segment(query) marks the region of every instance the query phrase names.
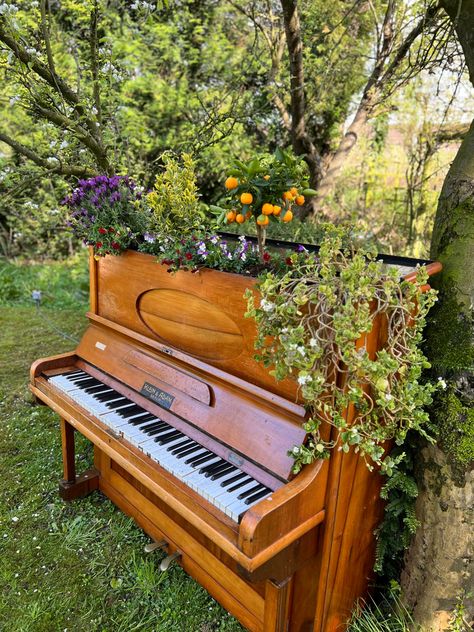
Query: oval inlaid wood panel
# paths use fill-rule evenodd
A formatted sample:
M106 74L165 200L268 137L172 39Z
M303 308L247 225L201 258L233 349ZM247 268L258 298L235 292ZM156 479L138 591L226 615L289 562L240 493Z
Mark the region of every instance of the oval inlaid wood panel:
M157 336L171 345L188 353L210 360L228 360L237 356L241 353L243 346L243 337L242 333L236 324L225 312L215 305L199 297L180 290L166 289L155 289L142 293L137 302L137 311L144 324Z

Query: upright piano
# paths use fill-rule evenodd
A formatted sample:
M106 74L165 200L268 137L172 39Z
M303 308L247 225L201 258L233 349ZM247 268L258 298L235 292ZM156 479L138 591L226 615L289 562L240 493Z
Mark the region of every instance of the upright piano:
M59 492L66 501L99 489L135 521L153 539L149 549L162 548L167 554L161 568L177 562L250 631L281 632L333 632L343 629L355 601L366 594L374 560L374 531L384 511L379 495L382 480L378 472L370 472L357 454L335 451L331 458L310 464L294 476L289 450L305 441L305 412L293 380L278 382L253 359L254 322L243 317L247 306L242 294L253 281L242 276L210 270L170 274L152 256L129 251L118 257L90 258L90 300L89 325L76 351L36 361L32 366L30 387L37 400L51 407L60 417L64 473ZM77 475L75 469L74 435L77 430L94 444L94 468ZM376 322L363 343L373 355L384 341ZM413 275L414 261L405 262L404 272ZM429 272L436 272L441 265L430 263ZM329 439L330 428L323 429Z

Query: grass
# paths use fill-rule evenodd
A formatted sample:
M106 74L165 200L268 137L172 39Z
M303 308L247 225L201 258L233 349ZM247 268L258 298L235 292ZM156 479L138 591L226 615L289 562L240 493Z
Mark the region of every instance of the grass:
M2 305L0 310L0 630L12 632L130 632L134 631L239 632L243 628L199 586L178 567L173 567L164 575L158 570L162 553L145 554L142 549L149 540L135 524L97 491L85 499L66 504L57 495L57 482L61 474L60 442L57 416L48 408L35 405L27 389L29 366L34 359L73 349L76 344L57 333L61 330L74 339L79 338L85 325L84 310L40 310L19 304ZM91 465L91 447L85 439L80 438L77 445L79 471Z

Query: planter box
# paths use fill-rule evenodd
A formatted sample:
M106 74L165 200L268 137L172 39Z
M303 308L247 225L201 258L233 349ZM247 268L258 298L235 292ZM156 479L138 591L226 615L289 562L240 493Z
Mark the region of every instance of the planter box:
M246 289L255 285L255 278L203 268L197 272L181 271L169 274L167 266L157 263L156 257L127 250L122 256L107 256L97 261L91 256L91 309L92 313L160 343L172 353L176 349L223 370L227 373L246 380L269 391L295 401L297 394L296 384L289 380L277 382L261 364L254 360L255 325L253 320L244 317L247 304L243 296Z

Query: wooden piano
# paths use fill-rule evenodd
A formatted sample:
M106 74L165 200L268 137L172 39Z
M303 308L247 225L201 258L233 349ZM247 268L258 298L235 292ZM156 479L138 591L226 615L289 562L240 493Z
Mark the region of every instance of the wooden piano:
M288 450L304 442L304 409L297 399L297 389L292 381L277 383L253 358L254 324L243 316L246 306L242 296L251 279L211 270L170 274L150 256L129 251L121 256L90 260L91 300L88 328L75 352L36 361L31 368L31 389L37 399L51 407L60 417L64 472L59 491L66 501L99 489L137 522L168 555L162 567L174 559L250 631L332 632L343 628L356 599L365 595L374 559L374 530L384 511L379 498L381 476L369 472L358 456L335 451L330 460L313 463L293 478ZM74 431L80 432L94 444L94 469L75 475ZM380 330L375 326L364 342L373 354L380 343Z

